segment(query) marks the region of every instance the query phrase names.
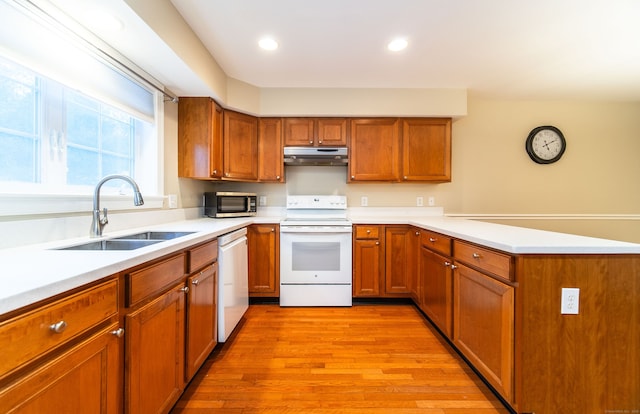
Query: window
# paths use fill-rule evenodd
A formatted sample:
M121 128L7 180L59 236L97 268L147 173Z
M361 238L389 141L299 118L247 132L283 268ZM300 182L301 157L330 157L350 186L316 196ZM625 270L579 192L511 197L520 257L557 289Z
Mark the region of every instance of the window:
M162 207L161 202L147 202L162 196L161 137L157 124L162 118L162 96L149 90L102 58L25 12L2 3L0 9L8 24L0 28L0 94L0 202L0 215L86 211L86 198L90 199L95 185L102 177L112 174L130 175L138 183L145 197L145 206ZM10 201L17 195L22 195L20 202L40 196L39 205L45 205L58 198L73 195L86 196L81 205L40 210L20 209L18 201ZM103 186L102 194L130 194L130 186L122 180L110 180Z

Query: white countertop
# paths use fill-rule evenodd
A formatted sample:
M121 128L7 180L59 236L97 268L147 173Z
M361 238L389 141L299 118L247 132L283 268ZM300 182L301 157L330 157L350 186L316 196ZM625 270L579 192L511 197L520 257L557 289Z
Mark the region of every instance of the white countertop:
M259 216L234 219L215 219L205 218L167 223L159 225L110 233L104 238L111 238L148 230L165 231L193 231L193 234L130 251L90 251L50 250L90 241L88 237L64 240L43 244L0 250L0 260L2 271L0 278L0 315L105 277L187 247L213 238L253 223L279 223L280 217ZM514 254L640 254L640 244L585 237L456 218L449 218L439 215L409 216L416 210L398 209L386 209L378 211L354 209L350 215L353 224L409 224Z

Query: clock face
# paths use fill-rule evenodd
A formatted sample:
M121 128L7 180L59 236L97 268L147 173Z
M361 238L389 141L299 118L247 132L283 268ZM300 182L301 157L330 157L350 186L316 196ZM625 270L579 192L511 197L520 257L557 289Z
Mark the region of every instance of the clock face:
M532 160L540 164L548 164L559 160L566 148L566 141L561 131L555 127L549 126L542 126L532 130L527 139L526 144L526 149Z

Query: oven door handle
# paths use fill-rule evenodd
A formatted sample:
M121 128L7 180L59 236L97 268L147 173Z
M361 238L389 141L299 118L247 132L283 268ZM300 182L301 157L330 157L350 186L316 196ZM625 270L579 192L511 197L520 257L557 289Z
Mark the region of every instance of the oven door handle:
M352 226L325 226L327 227L319 226L280 226L280 233L303 233L312 234L335 233L352 233Z

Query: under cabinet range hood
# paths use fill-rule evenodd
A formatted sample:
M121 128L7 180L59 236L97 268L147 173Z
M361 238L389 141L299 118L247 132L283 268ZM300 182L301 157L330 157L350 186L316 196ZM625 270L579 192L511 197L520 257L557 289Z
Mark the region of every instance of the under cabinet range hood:
M302 166L306 165L319 166L343 166L348 164L348 151L347 147L284 147L284 164L292 166Z

